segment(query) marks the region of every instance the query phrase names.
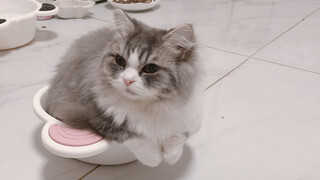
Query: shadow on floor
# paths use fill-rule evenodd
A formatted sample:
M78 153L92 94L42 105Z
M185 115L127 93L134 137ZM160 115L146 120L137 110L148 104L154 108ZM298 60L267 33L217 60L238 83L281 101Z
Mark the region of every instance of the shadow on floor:
M130 163L122 165L114 166L101 166L90 174L83 180L87 180L93 179L97 180L108 179L119 179L150 180L168 180L181 179L182 176L186 174L192 161L192 152L189 146L185 146L183 155L178 162L174 165L169 165L163 162L157 167L151 168L143 165L137 161Z
M36 42L49 41L57 38L58 36L59 35L55 32L50 30L45 29L48 27L45 26L40 27L42 28L37 28L35 37L32 42Z
M90 177L98 175L97 179L98 178L102 178L109 177L108 179L125 179L129 178L131 179L148 180L152 179L153 180L169 180L178 179L187 171L192 160L192 152L189 146L186 145L182 156L178 162L174 165L169 165L163 162L158 167L152 168L142 165L140 162L136 161L127 164L114 166L101 166L90 174L84 179L91 179ZM70 178L72 174L78 178L82 176L96 165L89 166L89 164L73 159L63 158L52 154L46 150L43 146L41 142L41 131L44 124L40 124L36 131L34 133L34 144L39 154L47 158L47 163L43 167L42 173L43 179L57 179L55 178L63 179ZM77 171L78 172L69 173L73 171ZM98 174L94 174L97 172Z
M9 54L11 52L8 50L0 50L0 58L5 56ZM4 59L3 58L3 60L4 60ZM0 60L0 62L1 62L1 61Z
M180 177L185 174L188 169L192 159L192 152L189 146L186 145L184 148L184 151L182 156L177 163L173 165L169 165L165 163L162 163L159 167L153 168L149 168L142 165L138 162L140 166L144 166L140 169L142 170L140 174L137 174L137 175L137 179L141 180L148 180L152 179L153 180L166 180L181 179L178 177ZM136 179L136 178L132 178L135 179Z

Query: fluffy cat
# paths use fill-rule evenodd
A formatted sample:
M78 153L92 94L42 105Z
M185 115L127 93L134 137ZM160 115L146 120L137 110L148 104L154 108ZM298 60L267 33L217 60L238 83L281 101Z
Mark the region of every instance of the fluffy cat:
M95 31L77 40L66 53L57 68L57 74L52 80L47 99L47 112L53 116L74 127L89 129L107 138L124 144L133 152L139 161L148 166L157 166L163 159L170 164L174 164L181 156L184 144L188 137L196 133L201 126L201 107L196 96L200 93L196 91L200 68L194 45L194 34L192 25L184 24L170 30L163 30L150 27L128 16L122 10L114 10L114 17L115 25Z

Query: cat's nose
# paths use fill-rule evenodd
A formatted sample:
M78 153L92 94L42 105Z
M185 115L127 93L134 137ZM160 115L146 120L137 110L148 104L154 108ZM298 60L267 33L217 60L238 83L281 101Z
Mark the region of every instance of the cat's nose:
M135 82L135 81L127 79L123 79L124 82L126 86L128 86Z

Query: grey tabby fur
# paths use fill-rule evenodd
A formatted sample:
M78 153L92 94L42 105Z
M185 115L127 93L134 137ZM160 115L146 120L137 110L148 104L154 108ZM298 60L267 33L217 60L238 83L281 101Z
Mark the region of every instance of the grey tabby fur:
M119 124L113 120L115 116L112 112L108 111L108 107L101 105L101 102L108 101L110 97L116 103L118 96L121 101L127 100L139 104L145 103L150 105L161 102L178 102L182 104L187 101L193 91L197 76L198 67L194 47L193 48L194 38L193 29L191 25L185 24L170 30L165 30L153 28L126 16L121 15L120 10L115 10L115 26L103 28L90 33L75 41L62 58L62 62L58 65L56 76L52 79L51 84L47 98L47 109L48 113L68 124L77 128L88 129L100 134L107 138L118 142L122 142L133 137L145 136L127 125L131 117L125 114L125 119ZM120 55L127 60L136 48L139 59L139 75L142 81L147 88L154 93L152 98L143 97L144 92L141 92L141 97L131 98L121 94L109 81L118 78L120 73L125 70L115 63L115 56ZM142 73L141 69L148 63L157 64L160 68L156 74L148 74ZM128 20L132 23L123 23ZM128 103L129 107L133 103Z

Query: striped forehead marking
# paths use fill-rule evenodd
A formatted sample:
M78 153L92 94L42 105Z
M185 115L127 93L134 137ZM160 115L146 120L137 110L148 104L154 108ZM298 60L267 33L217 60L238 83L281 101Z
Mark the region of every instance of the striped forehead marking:
M135 48L132 53L130 53L128 60L129 67L135 68L137 69L140 63L139 61L138 48Z
M131 55L136 54L137 56L137 60L141 63L146 63L151 53L151 47L147 46L148 47L136 46L128 45L127 49L126 47L126 52L125 52L127 56L128 57L133 56Z

